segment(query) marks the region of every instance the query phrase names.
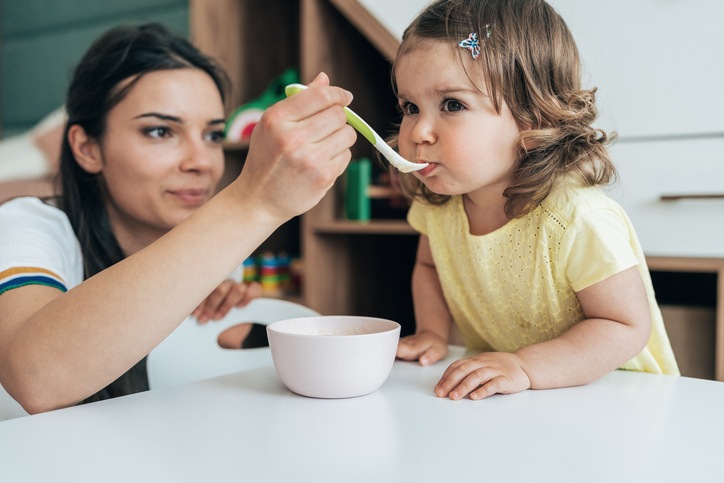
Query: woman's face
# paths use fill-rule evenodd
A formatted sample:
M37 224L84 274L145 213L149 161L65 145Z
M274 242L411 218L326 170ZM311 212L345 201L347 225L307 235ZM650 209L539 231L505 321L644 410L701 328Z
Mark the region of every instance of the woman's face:
M107 190L106 203L113 231L127 254L151 242L186 219L199 207L212 197L224 170L223 140L224 110L219 91L211 77L201 70L189 68L150 72L139 79L123 100L108 112L105 131L99 144L101 171Z

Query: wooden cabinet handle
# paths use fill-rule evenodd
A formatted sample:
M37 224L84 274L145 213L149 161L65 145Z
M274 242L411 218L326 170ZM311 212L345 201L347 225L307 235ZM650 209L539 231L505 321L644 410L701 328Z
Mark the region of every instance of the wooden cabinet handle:
M720 193L716 194L665 194L660 196L660 201L675 201L687 199L724 199L724 193Z

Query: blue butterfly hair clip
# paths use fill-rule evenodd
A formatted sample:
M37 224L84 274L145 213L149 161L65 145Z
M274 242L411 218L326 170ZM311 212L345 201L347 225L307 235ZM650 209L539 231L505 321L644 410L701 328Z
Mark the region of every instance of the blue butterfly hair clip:
M479 41L477 33L470 33L467 39L462 40L458 45L463 48L470 50L473 59L477 59L481 51L480 41ZM487 40L492 34L492 29L490 25L486 23L485 28L485 38L483 41Z

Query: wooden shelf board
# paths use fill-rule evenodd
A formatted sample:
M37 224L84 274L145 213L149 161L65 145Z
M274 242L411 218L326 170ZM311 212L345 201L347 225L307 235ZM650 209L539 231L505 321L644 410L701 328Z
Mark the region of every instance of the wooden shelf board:
M681 257L646 256L647 264L650 270L671 271L702 272L718 272L724 269L724 259L720 258L703 258Z
M417 234L409 225L405 220L374 220L367 222L363 222L347 220L335 220L337 221L319 223L313 226L314 232L318 234L343 234L396 235L412 235Z
M223 148L225 152L230 152L243 151L248 150L250 145L249 141L240 141L242 142L226 143L223 144Z

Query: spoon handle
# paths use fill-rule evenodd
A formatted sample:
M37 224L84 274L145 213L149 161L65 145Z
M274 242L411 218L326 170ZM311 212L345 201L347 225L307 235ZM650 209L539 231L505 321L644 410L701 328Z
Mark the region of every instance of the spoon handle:
M368 140L372 145L376 145L379 137L373 129L357 114L349 108L345 107L344 110L347 122ZM285 87L285 93L287 97L295 94L307 88L307 86L300 84L290 84Z

